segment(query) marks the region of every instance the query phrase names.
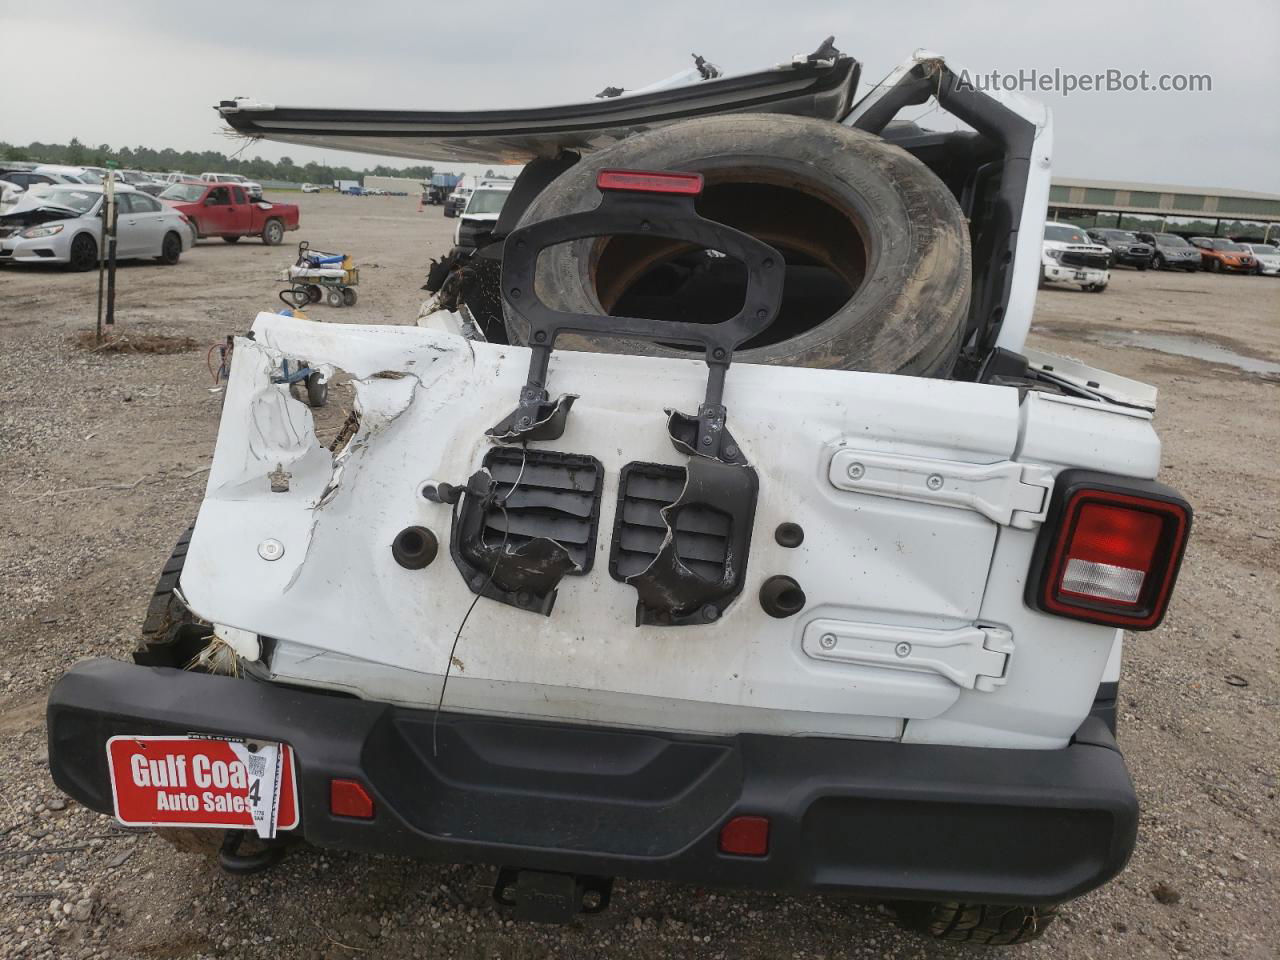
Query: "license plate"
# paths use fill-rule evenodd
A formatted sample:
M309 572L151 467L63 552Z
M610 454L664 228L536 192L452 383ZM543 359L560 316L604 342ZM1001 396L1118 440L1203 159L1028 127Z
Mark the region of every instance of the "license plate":
M295 829L300 818L292 749L286 744L191 735L154 737L115 736L106 745L116 818L126 826L234 828L252 830L260 837L272 838L278 830Z
M1081 271L1077 271L1075 274L1075 280L1085 280L1087 276L1085 272Z

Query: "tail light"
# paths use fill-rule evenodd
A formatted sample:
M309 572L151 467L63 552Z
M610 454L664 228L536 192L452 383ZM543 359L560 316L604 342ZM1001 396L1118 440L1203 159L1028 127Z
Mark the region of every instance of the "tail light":
M701 174L607 169L599 171L597 178L597 188L601 190L641 192L695 196L701 194L703 187L703 178Z
M1166 611L1179 569L1192 521L1192 508L1179 494L1162 484L1072 469L1059 475L1055 483L1054 499L1037 543L1026 599L1030 606L1047 613L1134 630L1149 630L1158 625Z

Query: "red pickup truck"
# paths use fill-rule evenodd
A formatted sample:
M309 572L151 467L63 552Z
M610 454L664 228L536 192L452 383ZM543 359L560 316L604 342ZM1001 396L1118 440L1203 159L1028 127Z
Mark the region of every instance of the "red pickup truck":
M219 236L228 243L235 243L243 236L258 236L268 245L280 245L286 231L298 230L299 224L299 209L297 205L253 200L242 186L229 183L182 182L171 185L158 198L185 215L191 223L195 238Z

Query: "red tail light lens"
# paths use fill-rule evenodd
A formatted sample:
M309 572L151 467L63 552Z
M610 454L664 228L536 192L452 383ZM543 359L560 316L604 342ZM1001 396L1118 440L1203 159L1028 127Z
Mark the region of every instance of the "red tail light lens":
M703 178L701 174L607 169L599 172L597 178L597 187L601 190L641 192L698 196L703 190Z
M1032 606L1049 613L1136 630L1150 629L1158 625L1167 608L1190 528L1191 510L1187 502L1163 485L1068 470L1059 476L1054 502L1037 546L1038 578L1033 570L1034 599L1029 595Z
M374 815L374 802L360 781L345 779L332 779L330 786L330 811L332 815L360 819L372 819Z
M1078 596L1130 605L1139 603L1144 582L1154 565L1163 527L1161 515L1137 509L1086 500L1079 507L1074 529L1066 550L1066 562L1062 573L1061 592Z

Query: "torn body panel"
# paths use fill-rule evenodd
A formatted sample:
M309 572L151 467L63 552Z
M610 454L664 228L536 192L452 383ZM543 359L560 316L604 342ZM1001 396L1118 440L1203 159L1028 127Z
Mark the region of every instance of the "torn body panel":
M829 479L833 458L846 448L974 466L1019 459L1018 450L1045 448L1060 418L1030 414L1014 388L860 373L739 364L725 385L725 404L733 411L736 441L758 476L759 491L741 592L716 621L689 628L635 623L636 589L600 568L561 579L552 616L538 617L480 598L460 639L445 706L451 710L712 732L801 732L839 736L897 737L925 720L965 717L945 729L950 742L991 739L1041 747L1064 744L1079 721L1075 700L1098 685L1115 633L1028 610L1016 590L991 590L989 582L1021 583L1036 531L1000 526L961 498L951 502L918 501L837 488ZM327 687L405 705L434 705L454 637L476 594L453 562L407 570L392 557L396 534L415 525L447 543L454 530L453 507L423 497L424 486L470 478L495 448L518 458L521 448L495 447L484 431L508 410L529 369L530 350L478 342L424 327L355 327L263 314L238 348L212 470L182 579L183 592L199 617L265 637L263 659L245 668L285 683ZM644 462L683 472L691 460L672 445L665 407L692 409L704 398L707 367L699 361L563 351L551 356L549 374L559 387L581 396L554 450L598 461L603 479L595 541L532 527L586 558L613 550L624 467ZM818 618L930 631L997 623L1015 638L1005 682L995 690L966 689L942 674L861 662L814 659L803 648L806 625ZM269 379L282 357L301 357L350 373L361 423L340 455L331 455L315 437L309 411ZM1096 434L1093 450L1117 449L1101 438L1123 428L1128 441L1112 468L1153 470L1159 447L1146 419L1109 415L1105 403L1059 407L1077 430ZM808 599L802 611L783 620L764 613L756 599L766 579L792 577ZM782 546L772 532L786 522L805 530L800 547ZM272 494L267 477L279 464L292 475L289 491ZM1053 671L1058 698L1023 679ZM278 540L280 556L265 560L258 546ZM1007 731L1010 710L1022 721L1017 733ZM634 555L636 573L654 557Z

